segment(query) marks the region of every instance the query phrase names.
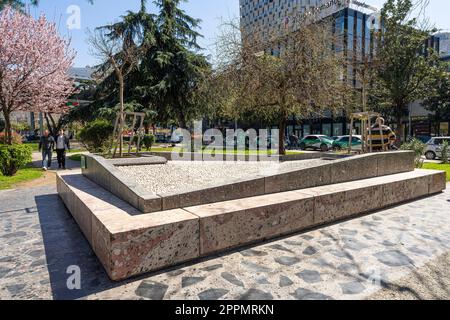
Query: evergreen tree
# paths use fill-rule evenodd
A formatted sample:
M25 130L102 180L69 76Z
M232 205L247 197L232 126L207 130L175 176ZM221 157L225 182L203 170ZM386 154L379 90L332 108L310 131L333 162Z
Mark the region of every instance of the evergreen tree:
M378 36L377 53L377 75L372 92L371 101L374 109L378 110L386 115L391 116L396 120L398 137L403 140L404 136L403 123L403 117L407 116L410 103L425 98L430 91L435 80L439 56L432 48L426 46L426 42L431 36L433 31L416 18L410 18L415 6L411 0L388 0L383 7L381 16L383 27Z

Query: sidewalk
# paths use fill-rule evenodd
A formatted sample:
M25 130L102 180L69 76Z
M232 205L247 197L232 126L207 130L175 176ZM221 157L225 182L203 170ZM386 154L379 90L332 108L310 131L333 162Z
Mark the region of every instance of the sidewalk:
M69 170L79 169L81 165L81 163L77 161L70 160L70 155L73 155L68 153L66 157L66 169ZM32 165L37 168L42 168L42 156L40 152L34 152L32 155ZM48 170L54 172L58 171L58 165L56 156L56 152L53 153L52 162L52 166L50 170ZM85 153L87 152L80 152L80 154Z

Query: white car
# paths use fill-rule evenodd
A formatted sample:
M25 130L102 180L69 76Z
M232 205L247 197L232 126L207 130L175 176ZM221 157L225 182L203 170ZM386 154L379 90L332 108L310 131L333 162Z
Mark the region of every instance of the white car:
M446 141L450 144L450 137L435 137L430 140L427 144L426 150L425 153L425 157L429 160L433 160L437 158L441 158L442 157L441 152L441 147L445 140Z

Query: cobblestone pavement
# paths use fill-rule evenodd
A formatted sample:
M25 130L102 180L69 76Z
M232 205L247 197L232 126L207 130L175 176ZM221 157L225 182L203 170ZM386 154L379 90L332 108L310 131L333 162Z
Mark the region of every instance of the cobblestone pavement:
M355 219L237 251L132 280L118 283L110 281L75 223L56 194L55 188L51 186L20 190L0 192L0 299L217 299L365 299L398 280L417 273L427 264L450 252L450 191L438 195ZM68 276L66 269L74 264L81 268L81 290L68 290L66 283ZM429 276L439 279L447 269L438 268L436 272ZM450 298L449 288L439 288L438 292L445 292L441 298ZM427 290L427 283L423 283L420 290ZM446 285L441 281L435 281L433 285ZM426 277L416 277L418 281L425 281ZM415 290L400 286L398 290ZM420 298L419 294L412 293L412 297Z

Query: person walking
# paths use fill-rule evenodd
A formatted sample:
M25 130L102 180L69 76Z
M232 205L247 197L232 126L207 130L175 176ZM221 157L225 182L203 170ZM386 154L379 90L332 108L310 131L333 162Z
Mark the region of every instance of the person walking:
M64 130L60 130L57 137L56 138L56 149L57 157L59 168L60 169L66 170L66 152L70 150L70 142L69 138L65 135Z
M54 138L50 135L48 130L44 130L44 134L40 139L39 145L39 149L42 153L42 167L45 171L51 168L52 159L52 155L54 147L55 142Z

